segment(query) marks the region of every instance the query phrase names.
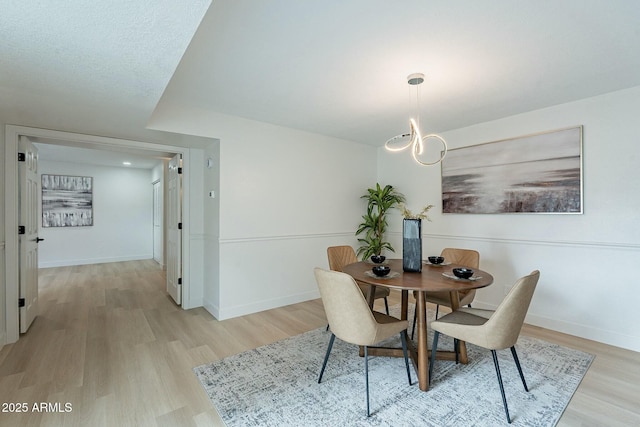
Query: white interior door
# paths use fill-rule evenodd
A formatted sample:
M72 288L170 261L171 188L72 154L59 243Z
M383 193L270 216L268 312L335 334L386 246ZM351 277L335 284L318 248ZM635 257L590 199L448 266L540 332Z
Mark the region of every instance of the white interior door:
M178 305L182 303L182 230L181 175L181 155L178 154L170 160L168 167L167 186L167 246L166 250L167 254L167 291Z
M38 162L37 150L26 136L21 136L19 140L19 161L18 165L19 183L19 289L20 306L19 313L20 332L25 334L38 313L38 242L42 239L38 239L38 207L39 183L37 170Z
M157 181L153 183L153 253L154 259L159 265L164 265L163 246L163 208L162 185L161 181Z

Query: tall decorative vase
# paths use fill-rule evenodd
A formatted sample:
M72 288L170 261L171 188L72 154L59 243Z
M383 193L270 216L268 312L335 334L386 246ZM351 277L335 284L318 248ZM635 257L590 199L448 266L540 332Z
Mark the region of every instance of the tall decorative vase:
M421 229L421 219L403 219L403 270L406 272L421 272L422 262L422 252Z

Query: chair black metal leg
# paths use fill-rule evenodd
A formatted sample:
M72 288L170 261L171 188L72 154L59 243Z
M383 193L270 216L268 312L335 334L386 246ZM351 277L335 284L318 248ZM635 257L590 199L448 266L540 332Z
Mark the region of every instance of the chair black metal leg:
M330 325L328 324L327 323L326 330L326 331L330 331L329 330Z
M400 333L400 334L402 345L403 353L405 361L406 369L408 377L409 385L411 385L412 384L409 365L408 356L407 346L406 335L405 331L404 331Z
M438 319L439 305L436 305L435 321L436 320Z
M454 338L454 345L455 361L457 365L459 362L459 340Z
M508 423L511 423L510 415L509 414L507 402L502 380L498 361L497 354L495 350L491 350L492 355L494 363L499 384L503 402L506 415Z
M517 354L515 348L515 346L512 346L511 349L512 354L515 362L522 381L525 391L529 392L529 390L525 380Z
M371 416L370 415L369 391L369 387L368 368L368 347L364 346L365 371L366 389L367 412L367 417Z
M429 366L429 385L431 382L432 376L434 363L435 363L439 334L441 334L437 331L434 331L434 335L433 340L431 352L431 358Z
M390 315L388 301L387 297L385 297L384 300L386 312L387 315Z
M411 337L412 341L414 339L414 335L416 326L417 312L417 303L416 306L414 308L414 315L412 328Z
M335 338L335 334L332 333L331 336L326 353L324 360L318 380L318 383L320 383L327 363L330 354Z

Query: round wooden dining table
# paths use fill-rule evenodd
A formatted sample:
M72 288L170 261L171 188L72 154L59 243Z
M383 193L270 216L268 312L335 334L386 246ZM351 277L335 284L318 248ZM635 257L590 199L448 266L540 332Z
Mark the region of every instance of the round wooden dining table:
M481 288L488 286L493 283L493 276L487 272L476 268L472 280L457 279L453 276L452 269L463 266L453 264L443 265L435 265L424 263L421 272L403 272L402 259L392 259L385 262L391 269L390 275L383 277L377 277L372 272L373 263L363 261L347 265L343 268L343 272L349 274L357 281L369 285L367 299L369 306L373 307L375 288L379 286L400 290L402 295L401 312L401 320L407 320L408 302L408 291L416 291L418 347L416 350L409 339L411 358L418 372L419 388L424 391L428 390L429 380L428 375L429 353L427 342L427 327L425 293L432 292L449 292L452 310L457 310L459 306L458 291ZM369 347L369 355L402 356L402 351L396 348L376 347ZM459 349L459 361L463 363L468 362L465 342L460 342ZM451 351L438 351L436 357L440 359L455 360L455 353Z

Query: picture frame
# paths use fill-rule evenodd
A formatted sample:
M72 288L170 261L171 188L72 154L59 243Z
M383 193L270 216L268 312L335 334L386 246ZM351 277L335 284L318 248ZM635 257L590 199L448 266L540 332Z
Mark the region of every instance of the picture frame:
M583 214L582 125L568 128L538 133L449 150L441 166L443 213L487 214L524 213Z
M93 226L93 177L41 174L42 200L42 228L57 227L74 227Z

